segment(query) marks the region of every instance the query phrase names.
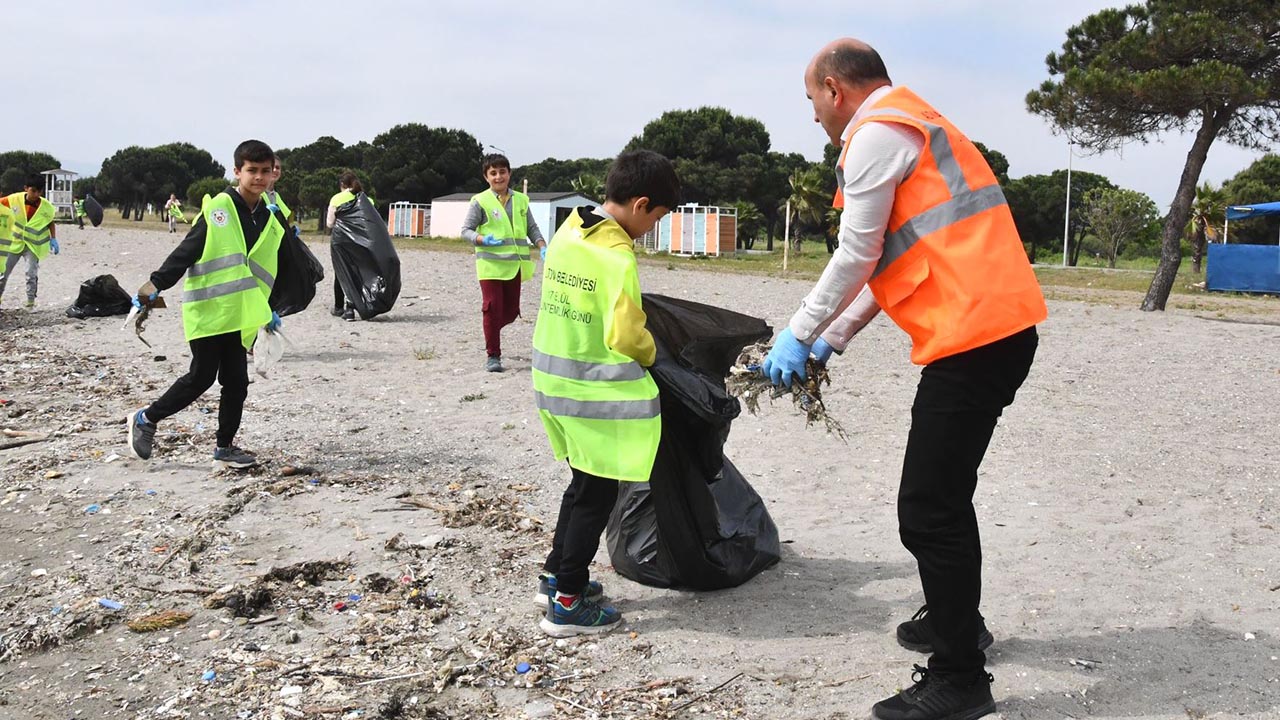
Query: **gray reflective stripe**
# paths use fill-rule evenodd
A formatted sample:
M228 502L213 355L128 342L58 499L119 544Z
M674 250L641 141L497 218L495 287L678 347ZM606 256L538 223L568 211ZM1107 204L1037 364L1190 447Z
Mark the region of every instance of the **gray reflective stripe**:
M268 270L255 261L249 258L248 264L252 274L260 280L270 289L274 286L275 279Z
M536 406L540 409L545 410L556 416L608 420L649 419L660 417L660 401L657 397L646 400L622 401L582 401L548 395L535 391Z
M247 277L218 284L203 288L183 291L183 299L186 303L210 299L248 290L258 290L257 280L252 277Z
M956 159L945 128L925 121L908 113L892 108L885 108L874 112L874 115L888 115L906 118L923 124L929 133L931 152L937 167L954 198L969 190L966 179Z
M509 261L519 261L524 259L528 256L513 253L509 254L503 254L488 252L477 252L475 256L478 259Z
M972 192L967 192L917 215L909 220L895 232L886 234L882 256L872 276L877 276L893 262L904 254L922 237L938 231L950 225L967 219L993 208L1007 204L999 185L991 185Z
M242 265L246 262L246 258L244 254L233 254L194 265L189 269L187 274L189 278L197 277L225 269Z
M534 349L532 368L553 376L575 380L602 382L622 382L643 379L646 375L644 369L635 361L618 364L594 363L575 360L542 353Z

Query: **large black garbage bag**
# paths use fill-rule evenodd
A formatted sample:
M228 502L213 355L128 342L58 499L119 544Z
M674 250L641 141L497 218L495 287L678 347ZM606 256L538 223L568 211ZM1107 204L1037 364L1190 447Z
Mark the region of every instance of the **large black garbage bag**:
M290 227L286 231L281 243L278 266L275 281L269 299L270 308L282 317L300 312L308 307L316 293L316 285L324 279L324 268L303 240L298 236L296 227Z
M75 303L66 309L66 315L73 318L100 317L119 315L127 315L132 306L130 294L121 288L114 276L108 274L97 276L82 283Z
M83 208L86 216L94 227L98 227L103 222L104 214L103 206L90 194L87 194L83 202Z
M781 557L778 532L761 498L722 452L732 421L740 412L739 402L724 391L723 380L743 346L770 338L773 330L762 320L712 306L645 293L642 298L648 326L660 347L658 361L649 369L660 391L663 432L649 483L620 483L619 495L605 537L613 566L623 576L650 586L713 590L740 585L776 562Z
M389 311L393 306L401 288L400 262L385 223L365 194L361 192L355 199L337 207L332 234L331 251L335 274L346 296L362 319L367 319Z

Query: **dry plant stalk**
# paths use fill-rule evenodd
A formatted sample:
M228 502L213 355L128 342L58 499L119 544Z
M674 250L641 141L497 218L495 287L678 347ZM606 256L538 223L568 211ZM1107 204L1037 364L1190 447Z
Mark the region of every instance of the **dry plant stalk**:
M186 623L194 615L190 612L177 610L169 610L149 615L136 619L127 623L127 627L133 632L142 633L175 627Z
M790 388L774 386L760 369L772 345L757 343L747 347L742 351L725 382L727 392L742 401L753 416L759 414L760 398L766 396L771 399L790 394L793 403L805 414L806 427L820 421L828 431L847 442L847 436L840 423L829 415L822 400L821 386L830 384L828 368L811 358L806 361L806 380L794 383Z

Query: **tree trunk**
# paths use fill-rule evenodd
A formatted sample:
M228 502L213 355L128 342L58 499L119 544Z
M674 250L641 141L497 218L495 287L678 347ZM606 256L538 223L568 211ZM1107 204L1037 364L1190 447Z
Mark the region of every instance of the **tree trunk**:
M1235 113L1234 108L1223 107L1212 113L1206 111L1192 147L1188 154L1177 191L1164 224L1160 260L1151 284L1141 306L1142 311L1163 311L1175 281L1181 258L1181 242L1183 229L1189 218L1197 184L1209 150L1218 133Z
M1202 270L1202 261L1206 246L1206 234L1204 224L1198 221L1194 223L1195 227L1193 235L1193 270L1196 275L1200 275Z

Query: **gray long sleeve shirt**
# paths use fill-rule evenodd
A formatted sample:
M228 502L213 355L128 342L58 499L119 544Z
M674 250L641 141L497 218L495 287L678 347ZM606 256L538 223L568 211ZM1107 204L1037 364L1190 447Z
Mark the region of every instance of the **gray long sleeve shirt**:
M476 229L485 221L485 212L478 202L472 201L470 205L461 230L462 237L474 245L479 237ZM546 242L533 217L530 213L526 218L528 240L534 245L540 245ZM513 203L515 192L509 195L504 208L509 218L513 211ZM491 189L484 192L493 192Z

